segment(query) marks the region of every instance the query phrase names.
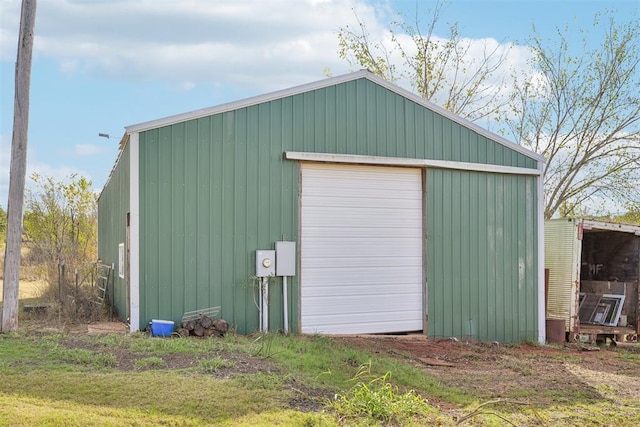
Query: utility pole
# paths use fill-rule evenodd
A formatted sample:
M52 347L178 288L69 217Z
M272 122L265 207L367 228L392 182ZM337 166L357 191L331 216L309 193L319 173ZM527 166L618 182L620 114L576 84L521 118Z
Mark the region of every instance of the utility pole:
M15 80L14 114L9 188L9 194L7 206L7 224L4 271L2 318L2 332L16 331L18 327L18 303L22 229L26 167L30 82L36 6L36 0L23 0L22 4L17 53Z

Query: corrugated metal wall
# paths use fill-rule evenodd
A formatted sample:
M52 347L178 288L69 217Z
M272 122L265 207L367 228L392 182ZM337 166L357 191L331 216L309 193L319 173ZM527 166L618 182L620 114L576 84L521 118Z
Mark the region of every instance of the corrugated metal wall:
M140 133L140 181L141 325L155 317L178 320L184 312L210 306L222 306L222 316L244 333L258 328L258 311L254 303L255 292L244 285L254 273L254 250L273 248L274 242L281 239L298 240L298 163L283 160L283 151L318 152L465 161L534 168L536 161L471 131L366 79L362 79ZM279 279L272 289L272 327L281 328L281 287ZM294 277L291 283L290 302L292 330L297 331L298 283ZM430 187L435 193L447 190L435 180ZM527 187L523 180L515 179L514 187ZM482 280L477 286L495 286ZM526 312L535 312L534 306Z
M572 316L576 316L575 300L579 277L581 250L581 243L578 239L578 223L571 219L556 219L545 221L544 239L545 257L545 269L549 269L547 316L565 319L565 326L569 332L570 326Z
M127 286L125 280L118 276L118 244L126 242L126 217L129 208L130 175L129 146L126 145L113 171L107 184L103 190L98 201L98 257L104 263L109 265L113 263L115 267L114 278L114 304L117 312L125 321L127 313Z
M427 264L428 302L428 335L433 336L456 336L481 340L514 341L537 339L537 231L535 211L536 201L536 177L528 177L460 171L427 169Z

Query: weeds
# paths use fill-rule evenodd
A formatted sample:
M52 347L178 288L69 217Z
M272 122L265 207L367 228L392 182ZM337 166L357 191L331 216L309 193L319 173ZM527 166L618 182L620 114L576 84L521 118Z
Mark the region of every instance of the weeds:
M109 368L115 366L116 360L115 356L110 353L97 353L89 350L81 349L56 349L54 351L61 360L70 363L83 366L88 366L96 368Z
M155 369L164 368L165 364L164 360L159 357L153 356L137 360L133 362L134 367L138 370L151 369Z
M367 364L361 365L353 380L358 382L344 394L337 394L334 400L329 402L329 406L344 420L352 420L362 418L376 422L391 423L400 423L415 416L427 416L432 410L427 401L423 399L412 390L400 394L398 387L393 385L389 382L390 372L386 373L382 376L376 377L371 374L371 360Z
M274 346L275 334L263 333L258 336L254 341L252 345L252 349L251 354L257 356L264 358L271 358L274 354Z
M204 373L209 373L209 374L217 372L220 369L228 368L232 368L235 364L220 357L216 356L215 358L208 359L204 359L200 360L199 365L199 370Z
M509 403L507 404L522 405L532 407L528 402L521 402L500 398L501 399L496 399L485 402L479 405L470 413L458 419L456 425L460 425L473 418L479 416L483 416L483 423L489 422L485 417L487 416L493 416L512 426L517 426L514 422L499 412L488 409L488 406L492 405ZM533 413L538 422L542 423L544 426L544 422L542 418L534 408Z

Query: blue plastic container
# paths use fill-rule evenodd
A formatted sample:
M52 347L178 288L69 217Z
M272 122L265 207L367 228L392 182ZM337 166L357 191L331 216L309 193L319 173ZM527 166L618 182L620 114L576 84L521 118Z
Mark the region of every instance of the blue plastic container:
M153 319L150 323L151 328L152 336L164 337L169 336L173 333L174 327L174 321L160 320Z

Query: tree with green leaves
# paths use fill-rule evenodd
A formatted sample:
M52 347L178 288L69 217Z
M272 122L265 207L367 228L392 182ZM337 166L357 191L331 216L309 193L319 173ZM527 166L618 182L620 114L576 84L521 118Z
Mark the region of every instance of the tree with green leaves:
M364 23L359 22L359 28L342 28L338 36L339 55L350 63L370 70L385 79L398 83L408 80L412 89L421 96L471 120L482 118L496 120L504 133L518 143L545 156L545 218L556 216L574 216L585 213L606 214L608 201L622 204L640 201L640 57L640 19L631 16L629 22L617 23L611 15L597 15L593 25L604 31L604 38L590 45L589 31L584 30L579 44L575 46L574 29L558 30L555 40L544 40L534 32L528 42L531 54L529 69L512 71L513 81L497 78L508 51L497 48L487 49L473 60L467 48L469 44L460 35L457 24L452 25L446 38L438 38L435 32L436 24L442 19L443 3L438 3L431 15L425 17L426 30L422 30L421 19L415 18L415 26L393 23L387 40L373 40Z
M499 70L504 67L509 48L494 41L486 40L482 42L481 54L477 57L477 46L472 46L471 40L461 37L457 22L451 26L446 37L436 36L436 29L442 18L446 2L437 2L430 15L420 16L417 12L413 25L402 20L392 22L385 40L374 40L363 22L356 16L358 26L354 28L349 26L340 28L338 35L339 55L353 66L364 68L389 81L408 86L420 96L470 120L477 120L494 114L496 108L506 105L508 99ZM423 24L424 17L427 23Z
M71 276L76 269L80 270L96 258L97 218L96 195L91 189L91 181L76 175L69 176L67 182L50 177L43 177L35 173L30 177L36 186L28 192L25 203L26 209L24 220L24 238L29 249L28 262L32 265L39 265L42 269L42 276L51 284L58 284L62 267Z
M634 206L632 205L628 206L628 210L624 213L613 217L613 221L616 222L626 224L636 225L640 226L640 202Z
M6 211L0 205L0 244L4 245L6 236L7 218Z
M524 146L545 156L545 219L554 216L574 216L586 207L594 214L607 214L606 201L634 203L640 200L640 89L640 20L636 18L626 23L616 23L611 15L597 16L594 20L594 26L604 30L605 37L594 45L590 45L589 31L584 31L579 46L572 45L571 36L578 32L568 27L557 31L556 40L544 40L536 33L528 40L533 53L531 64L533 71L519 77L511 109L511 114L503 118L516 141Z

